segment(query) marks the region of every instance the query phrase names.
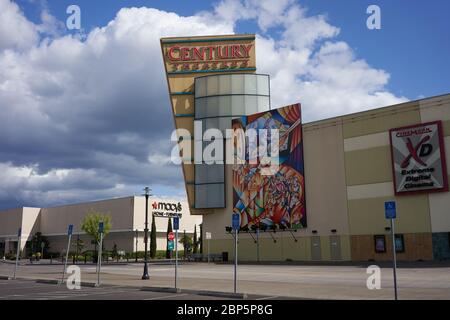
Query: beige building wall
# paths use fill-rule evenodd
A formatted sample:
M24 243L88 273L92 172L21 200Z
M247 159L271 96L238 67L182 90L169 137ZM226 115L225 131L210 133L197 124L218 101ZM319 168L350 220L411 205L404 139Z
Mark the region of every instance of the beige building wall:
M19 208L2 211L0 213L0 242L5 243L5 253L9 252L13 250L13 243L18 241L17 235L19 227L22 229L20 243L21 251L25 250L26 242L30 241L35 232L39 231L39 220L40 208L23 207L25 208Z
M428 122L437 120L441 120L443 124L445 150L447 173L450 174L450 95L446 95L420 101L420 113L422 122ZM429 206L432 232L450 232L450 197L448 192L443 193L433 193L428 195Z
M124 197L126 198L113 199L96 201L85 203L60 206L42 209L41 218L41 231L44 235L51 236L66 235L69 223L74 225L73 234L84 233L81 229L81 223L86 215L93 210L110 216L112 224L111 233L120 232L132 230L133 220L133 197Z
M274 235L278 239L275 244L268 234L261 236L260 260L312 260L311 243L314 229L320 238L320 260L331 260L330 237L339 236L342 260L386 260L389 253L377 254L374 249L374 235L389 235L389 223L384 216L384 202L390 200L397 201L397 218L395 222L396 232L404 235L406 252L399 254L399 259L408 260L433 260L432 232L450 232L450 197L448 192L401 196L394 196L391 159L388 129L438 120L443 120L444 137L448 172L450 172L450 95L445 95L335 118L306 124L303 125L304 140L305 174L308 227L297 232L300 244L288 240L290 234L280 232ZM204 215L204 231L212 231L211 252L228 251L231 259L233 258L233 244L232 237L225 233L224 227L231 225L232 192L230 179L231 173L227 170L227 209ZM256 246L250 235L240 234L240 260L256 260Z
M71 250L75 250L76 239L80 238L84 243L84 250L93 250L96 245L91 243L92 237L81 230L81 224L85 216L92 210L111 216L112 226L110 233L104 238L104 249L110 251L116 244L118 249L128 252L136 251L136 239L138 251L144 251L145 197L130 196L122 198L97 201L46 208L22 208L0 211L0 242L6 244L6 253L13 249L13 243L17 241L17 229L22 226L22 237L21 248L25 247L26 241L30 241L33 235L39 231L50 240L49 252L56 253L66 252L68 238L67 231L69 223L74 225ZM197 226L197 236L200 237L200 225L202 221L202 216L191 216L187 202L182 202L182 217L180 221L180 238L185 230L187 235L193 237L194 227ZM157 250L166 250L166 235L168 219L156 217L157 233ZM151 229L152 209L151 205L153 201L171 202L171 199L149 198L149 232ZM178 249L183 251L183 246L179 243ZM138 233L136 237L136 229Z

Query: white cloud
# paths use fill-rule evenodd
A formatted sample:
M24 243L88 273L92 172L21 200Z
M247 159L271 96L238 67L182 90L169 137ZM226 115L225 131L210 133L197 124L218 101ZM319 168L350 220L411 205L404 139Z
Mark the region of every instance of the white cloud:
M29 48L36 44L39 36L35 25L26 19L17 4L13 3L8 0L0 0L0 51L7 48L14 49L24 49Z
M1 177L9 182L0 186L0 205L37 201L40 205L128 194L148 184L158 184L165 192L179 194L183 188L181 170L167 162L172 147L170 136L173 126L159 42L160 37L233 33L240 20L254 19L262 30L257 37L257 56L258 72L270 73L273 107L302 101L304 117L307 121L395 103L405 100L386 90L390 74L375 68L356 56L347 43L334 40L340 29L328 23L325 16L308 16L307 11L291 0L277 1L246 1L226 0L217 4L213 10L186 17L152 8L124 8L105 26L93 29L82 39L77 36L58 36L60 24L44 7L41 24L37 25L27 20L16 4L6 0L0 0L0 115L2 122L0 129L0 168L3 173ZM275 27L279 38L269 35ZM10 32L13 25L18 32Z

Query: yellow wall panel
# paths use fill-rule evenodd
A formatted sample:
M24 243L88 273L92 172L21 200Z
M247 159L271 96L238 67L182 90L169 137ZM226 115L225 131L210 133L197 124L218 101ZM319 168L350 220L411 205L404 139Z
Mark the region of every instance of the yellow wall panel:
M389 130L389 129L414 124L421 122L419 102L410 102L398 106L378 109L346 116L342 117L344 123L343 128L344 138L348 138L357 136L361 136Z
M390 150L390 146L384 146L368 149L345 152L345 162L346 180L347 186L366 184L378 183L392 181L392 170Z
M395 200L397 203L397 218L395 221L395 228L398 233L414 233L431 232L431 228L428 199L428 195L417 195L415 196L385 197L353 200L348 201L349 223L351 235L378 234L382 234L386 232L385 227L388 227L390 224L389 220L385 219L384 206L384 201Z

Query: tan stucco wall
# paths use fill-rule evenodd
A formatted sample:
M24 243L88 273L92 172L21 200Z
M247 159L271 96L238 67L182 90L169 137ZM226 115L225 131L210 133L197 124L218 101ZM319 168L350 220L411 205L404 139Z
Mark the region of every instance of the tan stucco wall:
M17 237L17 230L21 227L22 221L22 214L23 208L18 208L14 209L11 209L3 211L0 211L0 238L11 237Z
M305 125L303 129L304 135L303 153L304 152L306 202L307 220L307 234L312 235L311 230L317 230L320 235L330 235L332 229L337 230L337 234L348 234L346 186L344 164L344 156L342 134L342 124L333 122L322 122L319 129L312 125Z
M41 218L41 232L46 235L57 235L66 234L68 225L73 223L74 227L74 234L82 232L81 227L81 222L91 209L111 216L112 227L112 231L132 230L133 222L133 197L124 197L126 198L113 199L97 201L86 203L68 205L42 209Z
M420 102L420 111L422 122L427 122L437 120L443 120L445 152L446 157L447 173L450 173L450 95L447 95L425 100ZM448 192L443 193L428 194L429 206L430 210L431 228L433 232L450 232L450 197Z

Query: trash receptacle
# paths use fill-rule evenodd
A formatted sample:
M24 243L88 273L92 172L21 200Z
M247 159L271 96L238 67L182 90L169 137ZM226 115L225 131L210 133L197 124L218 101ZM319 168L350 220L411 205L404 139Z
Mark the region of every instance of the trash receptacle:
M228 262L228 252L222 252L222 261L224 262Z

